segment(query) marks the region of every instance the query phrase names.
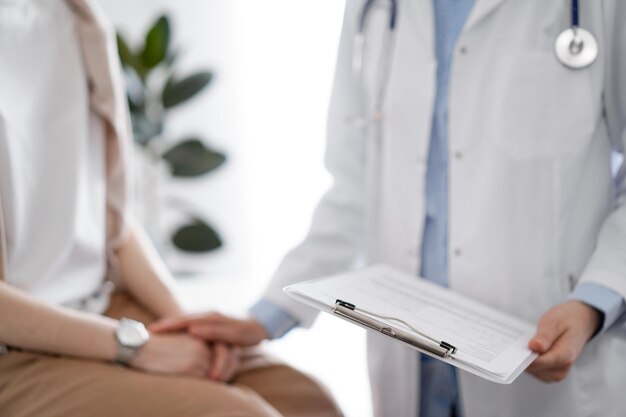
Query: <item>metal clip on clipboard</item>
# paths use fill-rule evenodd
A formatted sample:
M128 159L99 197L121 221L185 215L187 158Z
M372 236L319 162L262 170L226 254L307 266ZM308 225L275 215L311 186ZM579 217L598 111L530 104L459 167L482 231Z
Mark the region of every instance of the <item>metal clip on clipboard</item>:
M439 341L426 335L414 330L419 335L414 335L399 329L390 327L384 323L358 311L355 305L341 300L336 300L334 313L338 315L382 333L388 336L404 342L438 356L445 358L449 358L457 351L456 347L444 341Z

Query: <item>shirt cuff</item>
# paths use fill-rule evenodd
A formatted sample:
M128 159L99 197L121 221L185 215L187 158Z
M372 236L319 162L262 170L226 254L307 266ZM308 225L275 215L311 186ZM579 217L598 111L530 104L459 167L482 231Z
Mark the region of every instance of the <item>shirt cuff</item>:
M286 311L280 307L265 299L261 299L248 311L265 329L271 339L280 338L289 331L299 325L299 321Z
M603 285L592 283L583 283L577 286L569 298L571 300L578 300L600 311L604 316L603 324L598 331L605 331L615 323L626 311L626 304L624 298L614 291Z

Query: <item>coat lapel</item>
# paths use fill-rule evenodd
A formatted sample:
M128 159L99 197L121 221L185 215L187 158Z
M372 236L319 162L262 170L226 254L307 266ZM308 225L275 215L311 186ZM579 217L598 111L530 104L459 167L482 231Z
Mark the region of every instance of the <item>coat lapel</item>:
M405 0L400 3L399 11L401 24L403 19L416 20L415 28L419 33L419 40L423 46L429 49L434 57L434 45L435 39L434 30L434 11L433 2L438 0ZM477 0L465 26L464 31L468 31L492 13L506 1L504 0Z
M418 38L421 44L420 47L426 47L433 57L434 55L434 13L433 0L405 0L401 2L399 10L401 25L403 19L409 19L417 22L414 24L409 24L409 26L415 27L418 34Z
M467 31L480 22L488 16L498 8L506 0L476 0L476 2L465 26L464 31Z

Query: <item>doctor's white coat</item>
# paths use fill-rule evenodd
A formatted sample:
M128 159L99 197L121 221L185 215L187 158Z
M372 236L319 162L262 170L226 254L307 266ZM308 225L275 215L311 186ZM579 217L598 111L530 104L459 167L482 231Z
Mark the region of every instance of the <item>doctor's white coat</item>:
M611 173L611 151L623 153L626 146L626 0L589 0L581 2L581 24L596 35L601 51L597 62L585 70L568 70L555 59L554 44L558 33L570 25L570 0L478 0L458 41L451 69L449 108L449 284L455 290L535 323L547 309L565 300L578 282L598 282L626 297L626 182L623 169L616 184ZM286 257L265 296L309 326L316 313L282 294L282 287L294 282L346 270L362 258L371 263L383 262L417 275L419 270L424 212L425 178L436 77L432 0L400 0L398 29L382 127L364 128L345 122L358 113L362 104L351 69L352 41L363 0L348 0L328 127L327 166L335 182L318 206L308 238ZM549 385L523 374L513 385L500 386L461 372L459 380L466 417L626 417L626 342L621 337L625 327L618 323L615 328L590 342L565 381ZM418 417L419 363L416 352L371 333L368 350L376 417ZM373 30L372 40L382 37L384 16ZM373 45L368 68L378 60L379 47ZM368 82L368 95L376 89Z

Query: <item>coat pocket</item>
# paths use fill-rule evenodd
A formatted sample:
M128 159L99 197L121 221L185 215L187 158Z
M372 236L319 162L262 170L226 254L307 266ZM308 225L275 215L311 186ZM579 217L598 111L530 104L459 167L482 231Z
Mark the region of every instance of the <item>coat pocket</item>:
M551 158L581 152L591 140L600 111L594 108L590 74L587 69L581 70L571 70L560 65L553 53L542 51L522 54L511 58L504 65L505 70L496 81L500 85L492 89L494 95L491 112L492 140L496 148L509 157L520 160L527 160Z

